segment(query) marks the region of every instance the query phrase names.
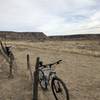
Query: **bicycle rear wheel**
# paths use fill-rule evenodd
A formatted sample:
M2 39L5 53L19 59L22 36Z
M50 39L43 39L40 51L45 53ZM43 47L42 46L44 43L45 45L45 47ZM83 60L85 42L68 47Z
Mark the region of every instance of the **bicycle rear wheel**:
M46 78L43 71L40 69L39 70L39 81L40 85L43 90L47 90L47 85Z
M68 90L66 86L62 80L60 78L56 77L52 79L51 84L52 91L54 96L56 100L69 100L69 95Z

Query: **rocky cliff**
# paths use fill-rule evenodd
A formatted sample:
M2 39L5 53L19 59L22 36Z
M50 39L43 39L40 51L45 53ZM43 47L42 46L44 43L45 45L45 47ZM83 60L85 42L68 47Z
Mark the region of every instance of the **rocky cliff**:
M47 38L47 36L42 32L19 32L5 31L0 31L0 38L2 39L6 39L10 40L8 39L13 40L34 40L32 41L37 40L43 40Z

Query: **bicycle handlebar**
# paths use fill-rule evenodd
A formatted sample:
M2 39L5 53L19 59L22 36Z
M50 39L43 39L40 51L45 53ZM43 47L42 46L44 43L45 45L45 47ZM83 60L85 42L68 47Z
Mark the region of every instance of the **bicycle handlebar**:
M58 64L63 60L59 60L55 62L50 64L42 65L39 66L42 67L43 66L44 68L48 66L50 66L50 67L56 64Z

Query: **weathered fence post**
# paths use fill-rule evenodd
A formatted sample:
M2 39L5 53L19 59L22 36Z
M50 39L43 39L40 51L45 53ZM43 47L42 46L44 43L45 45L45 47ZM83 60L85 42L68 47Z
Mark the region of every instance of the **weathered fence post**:
M27 55L27 68L29 71L30 63L30 58L28 53Z
M35 67L34 76L33 89L33 100L38 100L38 75L39 77L38 73L39 61L40 58L38 56L37 58Z
M30 57L28 53L27 56L27 68L30 72L30 75L33 82L33 80L32 69L31 70L30 61Z
M8 77L11 78L13 78L14 77L12 72L13 62L12 58L10 56L9 68L10 68L10 72Z

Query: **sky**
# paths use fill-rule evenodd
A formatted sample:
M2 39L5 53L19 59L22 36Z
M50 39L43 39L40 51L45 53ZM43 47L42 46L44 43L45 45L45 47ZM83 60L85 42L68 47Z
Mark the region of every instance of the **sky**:
M30 32L43 32L47 35L62 35L81 34L95 34L100 33L100 0L0 0L0 31L16 31L23 32L21 31Z

